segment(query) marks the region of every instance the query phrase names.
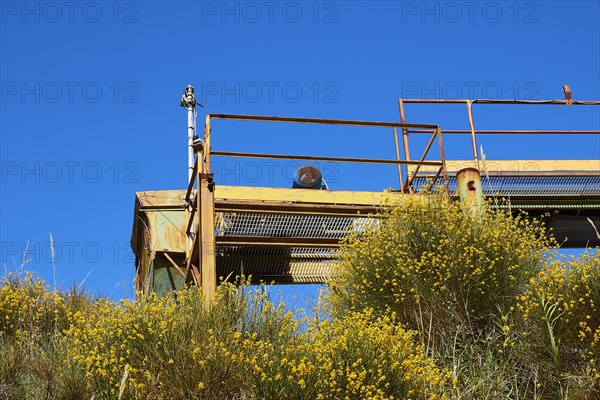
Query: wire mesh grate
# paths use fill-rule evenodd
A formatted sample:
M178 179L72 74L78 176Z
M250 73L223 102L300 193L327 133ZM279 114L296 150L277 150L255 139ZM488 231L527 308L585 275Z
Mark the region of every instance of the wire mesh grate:
M217 236L267 237L312 238L319 238L340 239L344 237L350 232L360 232L365 230L373 223L373 219L365 217L357 217L322 215L273 214L251 213L241 213L223 212L217 214Z
M486 196L513 197L571 197L600 196L600 176L488 176L481 176L483 193ZM417 190L425 188L428 184L428 177L418 177L413 180L413 187ZM450 193L457 192L457 181L455 176L450 176L448 181Z

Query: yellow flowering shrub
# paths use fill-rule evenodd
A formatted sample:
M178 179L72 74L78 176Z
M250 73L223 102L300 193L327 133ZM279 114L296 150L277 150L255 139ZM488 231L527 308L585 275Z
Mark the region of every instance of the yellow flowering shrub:
M17 277L11 273L7 277L0 279L0 339L13 337L22 338L27 338L32 335L51 335L67 326L68 320L68 314L63 297L54 291L50 291L46 283L29 272Z
M548 331L546 321L553 318L557 319L552 333L556 338L559 348L561 361L559 367L563 366L570 373L576 373L579 368L587 369L596 387L597 392L600 396L600 251L596 249L585 252L579 257L572 257L568 260L562 259L551 262L531 281L528 292L521 296L519 307L526 319L533 324L532 330L538 333L542 332L546 344L550 335ZM548 307L555 306L554 312L549 315Z
M425 356L422 347L415 344L415 332L407 331L395 323L393 316L385 316L374 319L372 308L359 313L352 313L342 318L320 322L309 331L310 339L308 343L312 350L316 369L316 380L317 398L325 399L334 398L367 399L428 399L445 398L444 391L447 375L436 367L431 359ZM296 379L301 379L303 374L300 370L290 375Z
M484 206L477 213L441 196L414 196L381 211L379 227L375 226L365 232L350 234L340 253L341 261L336 266L329 299L336 315L351 310L359 310L367 305L374 307L378 314L394 311L398 318L415 330L431 318L436 334L452 338L457 331L475 334L494 328L495 321L500 317L498 309L507 310L516 305L518 295L522 293L529 279L535 275L543 262L550 242L540 224L521 216L513 217L507 212L491 210Z
M245 383L243 370L233 356L235 343L231 341L238 320L244 316L240 301L231 295L232 287L222 286L218 293L215 305L209 310L201 293L193 289L175 293L175 297L158 298L153 295L133 301L123 301L119 304L105 300L99 300L90 314L77 314L71 327L65 334L65 339L69 344L68 353L71 359L83 366L101 398L114 399L121 393L122 398L151 398L156 399L185 398L224 398L244 390Z
M397 325L390 317L374 318L372 309L367 309L362 312L356 312L339 319L310 320L308 330L290 339L286 347L278 347L267 341L249 343L254 349L251 359L256 397L262 399L418 399L444 399L448 375L436 367L431 359L425 355L421 346L415 343L415 332L410 332Z

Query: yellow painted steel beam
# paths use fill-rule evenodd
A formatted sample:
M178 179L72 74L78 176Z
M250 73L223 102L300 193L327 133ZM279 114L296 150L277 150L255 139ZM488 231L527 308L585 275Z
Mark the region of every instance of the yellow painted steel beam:
M394 201L403 198L405 194L397 192L368 192L364 191L324 190L277 188L242 186L228 186L215 184L214 200L219 203L236 202L270 203L274 202L291 203L304 203L350 205L377 206L387 201ZM140 209L146 212L159 211L170 208L185 208L185 190L161 190L157 191L136 192L136 195L140 205Z
M497 172L520 172L520 173L533 172L532 173L545 171L560 172L600 172L600 160L488 160L480 161L480 167L481 171L490 173ZM451 161L446 161L446 166L448 171L455 172L465 168L475 168L474 160L453 160ZM437 173L438 167L421 166L419 172ZM414 171L415 167L408 166L410 172Z
M226 200L237 201L247 201L271 203L275 202L294 203L336 204L343 205L373 205L377 206L388 201L394 201L403 198L406 194L395 192L375 192L314 190L306 189L271 188L261 187L229 186L223 186L217 185L215 188L215 197L216 201Z

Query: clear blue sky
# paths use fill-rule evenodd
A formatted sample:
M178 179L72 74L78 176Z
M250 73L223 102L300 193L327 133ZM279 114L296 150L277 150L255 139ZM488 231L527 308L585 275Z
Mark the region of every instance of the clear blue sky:
M186 184L186 112L178 106L185 85L193 84L205 109L199 109L199 126L208 112L398 121L397 97L543 99L562 98L562 84L570 84L574 99L600 99L600 9L598 1L363 2L359 1L307 2L163 2L159 1L45 2L0 1L0 154L2 166L0 203L0 235L2 263L9 271L20 262L25 245L29 241L29 267L52 281L49 233L55 241L57 282L65 286L85 279L86 288L114 298L131 297L135 263L129 246L135 191L184 188ZM392 158L394 154L391 130L270 126L220 122L213 127L214 148L245 151ZM476 128L600 129L599 107L474 107ZM489 159L600 159L600 137L566 137L491 137L480 140ZM281 163L274 166L253 160L215 160L217 183L289 186L289 165ZM321 165L333 188L376 190L398 185L394 168ZM464 106L412 106L407 106L408 122L438 123L444 128L468 128ZM448 158L470 157L468 138L446 138ZM314 299L315 287L286 292L301 306L306 296ZM415 154L421 142L413 141Z

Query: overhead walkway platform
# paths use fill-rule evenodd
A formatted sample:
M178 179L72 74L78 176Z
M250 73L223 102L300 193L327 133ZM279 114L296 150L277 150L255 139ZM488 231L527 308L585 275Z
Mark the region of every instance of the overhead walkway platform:
M478 184L483 196L497 200L496 206L544 218L548 227L564 249L600 246L600 155L598 160L480 160L476 150L476 132L471 121L471 130L444 131L439 125L406 123L402 104L400 122L385 122L216 114L207 115L202 139L190 138L190 180L187 189L138 192L136 198L132 239L132 247L136 257L138 290L163 294L188 284L199 285L210 298L220 280L233 280L238 276L251 276L253 282L294 283L324 283L329 279L341 240L350 232L360 232L379 222L371 216L385 203L420 194L420 189L443 190L450 196L458 199L459 187L457 172L474 167L481 178ZM213 149L211 142L211 123L213 119L262 122L352 126L388 129L395 141L396 159L384 159L248 153ZM215 157L236 157L355 163L390 164L398 167L397 190L374 192L231 186L219 184L211 172L211 159ZM445 132L471 135L474 152L474 160L446 159L443 138ZM409 134L426 134L429 140L421 156L411 160L408 143ZM600 134L596 131L576 131L576 134ZM569 134L568 131L547 131L553 134ZM437 147L435 159L428 152ZM596 102L580 102L579 105L600 104ZM493 131L478 131L484 135Z

